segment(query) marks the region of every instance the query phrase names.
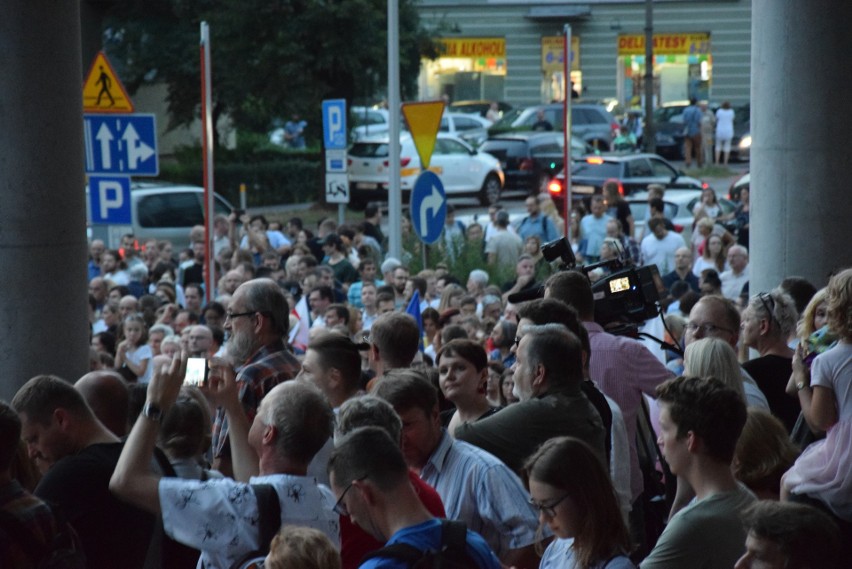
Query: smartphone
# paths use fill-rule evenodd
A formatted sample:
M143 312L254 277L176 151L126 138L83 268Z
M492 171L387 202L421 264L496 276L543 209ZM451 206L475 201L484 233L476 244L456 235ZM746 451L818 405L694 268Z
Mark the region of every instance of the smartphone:
M192 357L187 359L186 375L185 373L184 385L191 386L198 386L206 384L209 370L207 358Z

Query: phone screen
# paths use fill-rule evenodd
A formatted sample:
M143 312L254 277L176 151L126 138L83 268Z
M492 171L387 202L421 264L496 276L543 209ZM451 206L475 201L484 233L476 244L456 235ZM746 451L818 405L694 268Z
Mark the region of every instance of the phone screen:
M206 382L208 369L206 358L188 358L187 363L184 385L198 386L202 385Z

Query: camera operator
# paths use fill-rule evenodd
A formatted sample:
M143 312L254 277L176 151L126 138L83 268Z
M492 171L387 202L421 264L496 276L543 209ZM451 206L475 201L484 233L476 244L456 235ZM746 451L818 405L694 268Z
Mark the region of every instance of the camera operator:
M545 284L544 297L558 299L575 308L589 334L591 348L590 377L602 391L622 408L629 441L636 441L637 421L643 394L653 396L658 385L674 376L640 341L622 336L616 336L605 332L603 327L594 321L595 303L590 282L582 272L572 270L560 272L550 277ZM644 528L644 511L642 497L644 486L635 443L630 444L631 495L633 504L630 516L630 526L633 539L641 544L642 549L646 551Z

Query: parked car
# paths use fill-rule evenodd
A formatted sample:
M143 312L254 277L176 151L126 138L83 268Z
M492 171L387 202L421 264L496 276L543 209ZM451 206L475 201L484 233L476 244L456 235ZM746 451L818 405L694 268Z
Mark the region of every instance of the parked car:
M646 189L649 184L656 183L661 184L668 188L676 188L701 190L709 185L697 179L687 176L661 157L655 154L638 153L632 154L589 156L582 160L574 162L572 168L572 196L588 196L601 193L604 182L614 180L618 182L620 194L628 196L635 192ZM550 194L559 205L564 199L564 171L553 179L549 187Z
M671 220L676 229L688 243L692 234L694 217L693 212L694 205L700 201L702 192L698 190L679 190L666 193L664 197L665 211L665 217ZM634 236L638 241L642 237L646 223L646 219L648 207L648 191L637 192L626 199L628 203L635 222L635 231ZM732 212L737 205L725 198L717 197L723 215Z
M490 108L492 101L484 100L464 100L454 102L449 105L449 110L452 112L466 113L470 114L475 113L484 118ZM508 111L512 109L512 105L501 101L498 104L498 112L501 117Z
M487 120L476 114L461 113L447 113L445 112L440 122L439 132L452 134L464 140L475 147L479 146L488 136L487 130L491 123Z
M437 174L443 183L447 196L475 195L483 205L491 205L499 201L505 179L499 161L491 155L477 150L460 139L448 134L438 133L429 169ZM388 196L389 174L389 138L385 136L362 140L353 144L348 153L350 192L350 208L361 209L371 200L386 201ZM401 187L403 200L408 201L417 177L422 172L421 163L412 138L408 132L400 136Z
M673 160L679 160L684 158L683 147L684 141L683 128L683 112L689 105L689 101L675 101L663 105L655 109L653 113L654 121L656 152L663 157Z
M350 119L350 139L356 141L366 137L379 135L388 133L389 127L389 113L387 109L359 106L352 106L349 113ZM404 122L401 122L401 128L404 128Z
M109 248L118 248L121 235L131 233L141 242L149 239L166 240L171 241L176 251L190 246L189 235L192 226L204 224L204 191L203 187L156 182L133 182L131 186L131 224L107 225L91 223L88 185L86 189L88 235L90 239L103 239ZM233 210L232 205L220 195L214 193L214 212L229 215Z
M575 103L571 105L572 135L580 138L597 150L606 151L610 149L612 141L619 133L619 124L603 105ZM489 135L493 136L507 132L531 130L537 119L538 110L544 111L545 119L553 126L553 130L561 131L564 120L564 106L560 104L539 105L522 109L514 109L504 115L502 119L489 128Z
M481 152L487 152L498 158L506 178L504 190L521 191L532 194L547 191L547 187L556 172L562 169L564 162L564 134L560 132L531 132L511 132L491 137L480 146ZM583 140L575 136L572 140L571 156L574 160L594 151Z

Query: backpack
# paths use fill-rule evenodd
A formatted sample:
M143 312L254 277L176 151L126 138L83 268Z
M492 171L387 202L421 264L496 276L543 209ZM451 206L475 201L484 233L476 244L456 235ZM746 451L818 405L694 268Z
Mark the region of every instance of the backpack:
M268 484L252 484L251 486L254 491L257 501L259 513L258 525L259 535L259 549L251 552L247 553L231 565L231 569L251 569L262 567L269 550L271 542L281 526L281 514L279 498L277 493L273 486Z
M4 531L8 535L18 544L37 569L85 569L86 565L85 557L80 540L73 528L67 521L55 515L57 530L51 542L47 545L40 543L23 525L20 519L6 511L0 510L0 531Z
M405 543L396 543L371 552L364 556L361 563L369 559L379 557L396 559L405 562L410 569L474 569L479 565L466 553L466 543L467 531L466 524L460 521L441 519L441 547L438 551L430 549L424 551Z

